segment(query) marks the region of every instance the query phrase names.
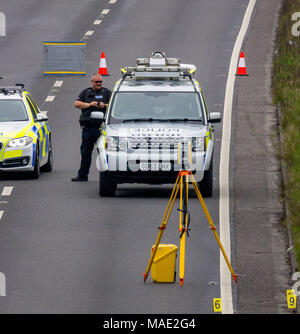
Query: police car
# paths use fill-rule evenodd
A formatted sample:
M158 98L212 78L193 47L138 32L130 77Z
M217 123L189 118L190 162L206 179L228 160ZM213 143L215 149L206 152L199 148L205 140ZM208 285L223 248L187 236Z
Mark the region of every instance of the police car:
M100 154L98 161L100 172L100 183L99 192L100 196L114 196L118 184L125 183L138 183L159 184L174 183L180 170L188 170L193 173L203 196L212 196L213 184L213 163L214 137L212 123L221 121L220 112L209 113L200 84L192 77L197 67L193 65L181 64L178 58L167 58L163 52L154 52L150 58L138 58L135 66L122 68L123 77L115 83L99 143Z
M50 172L53 167L53 158L51 140L51 132L45 112L41 112L31 94L24 89L24 85L20 84L14 86L6 87L0 87L0 173L7 172L29 172L33 178L37 179L40 175L40 170Z

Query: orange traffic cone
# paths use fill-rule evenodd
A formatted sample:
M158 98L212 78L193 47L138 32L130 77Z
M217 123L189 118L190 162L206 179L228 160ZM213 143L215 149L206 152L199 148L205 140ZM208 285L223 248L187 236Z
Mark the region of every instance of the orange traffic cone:
M242 52L241 51L240 56L237 72L236 75L239 76L245 76L249 75L247 73L246 67L245 58L244 52Z
M109 76L108 71L106 63L105 53L103 51L101 54L100 60L99 69L98 73L103 76Z

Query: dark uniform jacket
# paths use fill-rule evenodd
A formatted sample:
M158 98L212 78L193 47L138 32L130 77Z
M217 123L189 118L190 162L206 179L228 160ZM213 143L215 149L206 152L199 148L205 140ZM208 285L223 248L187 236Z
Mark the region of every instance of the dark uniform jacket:
M91 88L87 88L82 91L79 95L77 99L78 100L84 102L89 103L93 101L102 102L106 104L108 103L111 95L111 91L108 89L103 87L99 90L95 91ZM99 120L89 118L92 111L101 111L105 112L106 108L89 107L89 108L81 110L81 116L80 114L79 122L81 126L96 126L100 124Z

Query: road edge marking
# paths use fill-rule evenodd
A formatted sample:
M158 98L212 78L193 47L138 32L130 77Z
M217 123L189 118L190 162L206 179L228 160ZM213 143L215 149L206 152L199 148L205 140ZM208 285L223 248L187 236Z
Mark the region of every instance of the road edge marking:
M223 122L221 146L220 160L219 177L220 196L219 205L219 213L220 239L222 244L229 259L231 258L230 235L230 212L229 207L230 203L229 182L229 169L230 153L231 131L232 108L233 100L235 77L235 71L243 41L249 26L251 18L256 2L256 0L249 0L248 4L239 33L236 39L231 57L226 85L223 115ZM222 303L222 314L233 314L232 289L232 278L225 261L221 252L220 253L220 291Z

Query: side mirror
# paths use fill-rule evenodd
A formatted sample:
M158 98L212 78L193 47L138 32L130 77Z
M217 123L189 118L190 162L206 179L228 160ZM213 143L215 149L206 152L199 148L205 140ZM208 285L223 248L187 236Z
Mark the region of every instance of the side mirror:
M214 123L221 122L221 113L219 112L213 112L209 114L209 122Z
M42 112L38 114L37 115L37 121L40 122L44 121L48 121L48 118L44 112L42 114Z
M94 119L103 120L105 119L105 114L103 112L99 111L92 111L90 115L90 118Z

